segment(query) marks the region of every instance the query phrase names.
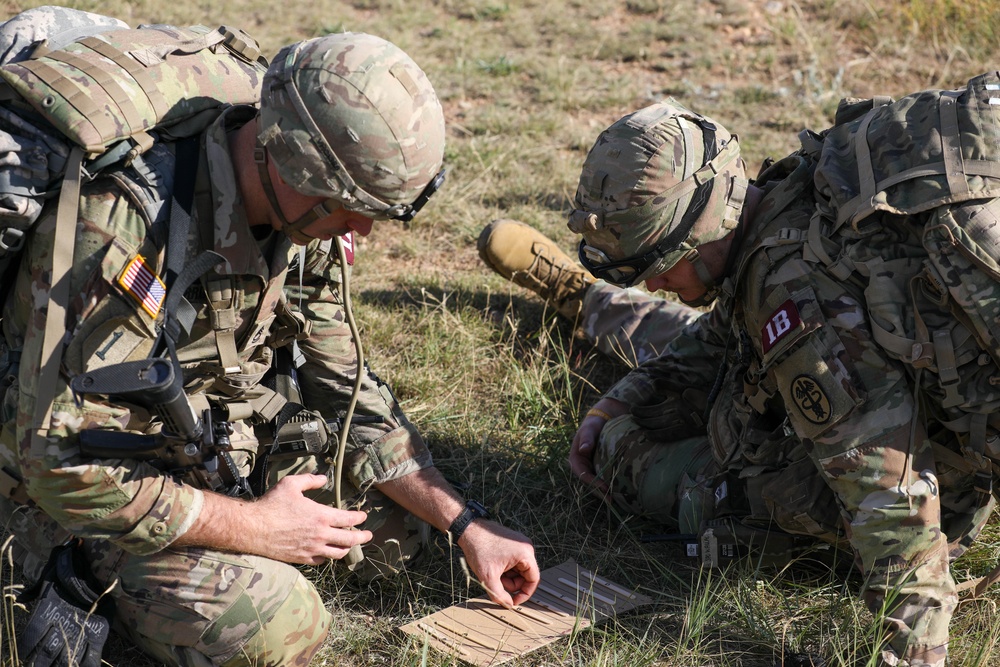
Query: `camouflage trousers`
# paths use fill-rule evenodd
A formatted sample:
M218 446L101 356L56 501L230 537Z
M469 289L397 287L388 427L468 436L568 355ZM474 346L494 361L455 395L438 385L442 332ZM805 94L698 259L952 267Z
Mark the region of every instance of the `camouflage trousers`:
M702 520L712 518L714 512L713 485L720 471L714 460L707 436L701 435L677 439L677 432L659 433L638 423L632 414L612 419L602 431L595 455L595 467L599 477L609 484L614 503L628 512L654 520L668 528L684 533L696 533ZM658 355L675 336L702 313L685 305L652 295L640 289L621 289L600 281L589 287L584 298L580 324L586 337L603 353L633 366Z
M595 454L595 467L598 477L608 483L614 504L630 513L651 519L671 530L687 534L697 534L701 521L714 518L713 490L719 469L713 458L707 436L695 437L672 442L657 441L648 430L638 425L630 414L609 421L603 430Z
M139 556L126 552L108 541L85 541L84 547L96 583L110 591L116 606L115 629L151 656L165 664L189 667L264 665L307 665L326 637L332 620L321 594L296 566L257 556L228 553L202 548L168 548L153 555ZM429 535L429 526L372 488L352 499L348 506L369 512L364 528L373 531L373 540L364 546L365 560L352 574L368 580L391 575L420 553ZM15 558L24 565L25 576L30 582L46 559L48 551L68 536L37 509L15 505L0 496L0 516L15 538ZM284 475L307 473L329 474L326 464L313 458L296 460L270 470L269 483L274 483ZM322 489L308 494L315 500L333 505L333 493ZM337 574L347 570L341 563L333 565Z

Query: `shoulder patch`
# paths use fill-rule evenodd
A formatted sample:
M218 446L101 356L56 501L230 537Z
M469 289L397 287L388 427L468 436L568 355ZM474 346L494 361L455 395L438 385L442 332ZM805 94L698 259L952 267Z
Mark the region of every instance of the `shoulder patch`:
M790 389L790 394L795 404L805 419L813 424L820 425L827 423L831 418L833 412L831 402L819 382L811 376L803 374L793 378Z
M794 302L790 299L784 302L768 319L761 331L762 350L764 354L768 353L776 343L782 339L786 334L798 327L801 322L801 318Z
M152 272L141 255L136 255L127 265L118 279L119 286L134 299L149 315L155 319L162 305L165 295L165 285L156 274Z

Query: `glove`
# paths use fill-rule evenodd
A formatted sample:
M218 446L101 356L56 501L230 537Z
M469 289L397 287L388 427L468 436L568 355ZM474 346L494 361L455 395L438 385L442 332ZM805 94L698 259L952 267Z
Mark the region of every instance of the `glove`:
M72 543L54 549L39 581L19 596L18 602L37 600L26 626L17 638L18 656L26 667L100 667L103 648L108 637L113 610L113 605L109 596L101 598L94 592L81 573L86 571L85 566Z
M707 402L705 393L695 389L687 389L680 393L668 392L665 399L657 403L647 405L633 406L630 410L635 422L646 430L651 432L650 437L655 440L662 438L668 441L704 434L706 429L702 416Z

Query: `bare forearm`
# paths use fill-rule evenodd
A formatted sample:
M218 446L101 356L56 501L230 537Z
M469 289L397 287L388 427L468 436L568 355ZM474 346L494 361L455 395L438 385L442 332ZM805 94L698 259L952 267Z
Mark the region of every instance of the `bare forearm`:
M458 542L470 566L495 602L508 607L526 601L534 591L540 577L530 541L524 536L493 521L480 519L472 522L461 536ZM465 500L451 486L436 468L429 467L378 486L379 490L403 507L442 531L446 531L465 508Z
M256 553L253 503L206 491L203 509L188 531L179 537L173 544L178 547L195 546L242 553Z
M378 489L395 502L416 516L442 531L447 531L451 524L464 510L465 500L447 481L437 468L432 466L379 485Z

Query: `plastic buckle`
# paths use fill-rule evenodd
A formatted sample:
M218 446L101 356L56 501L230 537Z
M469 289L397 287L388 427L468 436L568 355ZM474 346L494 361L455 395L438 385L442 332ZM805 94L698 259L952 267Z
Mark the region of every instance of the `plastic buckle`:
M0 231L0 250L4 253L16 253L22 249L25 241L25 235L24 230L8 227Z

